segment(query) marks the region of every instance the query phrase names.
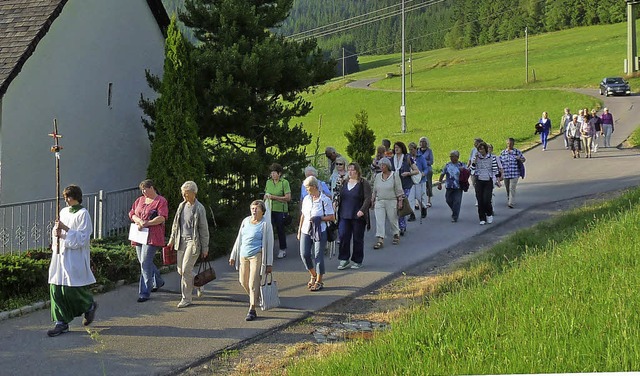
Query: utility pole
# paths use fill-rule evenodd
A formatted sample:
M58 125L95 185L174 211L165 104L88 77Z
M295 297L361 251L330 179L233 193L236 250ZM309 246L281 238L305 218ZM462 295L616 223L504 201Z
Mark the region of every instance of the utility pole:
M343 46L342 51L342 74L343 80L345 77L345 49Z
M640 2L640 1L636 0L626 0L627 6L627 60L626 69L625 73L630 75L639 70L639 68L636 63L637 61L636 27L635 9Z
M401 24L402 52L401 56L402 60L402 66L401 64L402 72L402 103L400 108L401 124L401 129L402 133L406 133L407 129L406 120L406 102L405 71L405 0L402 0L402 11Z
M525 27L525 63L526 77L526 81L527 85L529 83L528 66L528 27Z
M413 77L412 75L413 71L413 67L412 50L412 46L411 43L409 47L410 53L409 63L410 73L410 87L413 88Z

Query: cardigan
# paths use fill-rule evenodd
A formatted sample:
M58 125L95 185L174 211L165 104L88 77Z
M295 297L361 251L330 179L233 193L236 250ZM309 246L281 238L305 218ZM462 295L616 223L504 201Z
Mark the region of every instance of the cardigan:
M265 275L267 266L271 266L273 263L273 252L274 240L273 227L263 217L262 248L262 260L260 272L260 276ZM250 215L243 220L241 225L230 255L229 260L235 260L235 267L238 271L240 263L240 250L242 242L242 238L241 234L244 227L251 219Z
M203 205L197 199L194 203L196 210L194 214L194 224L193 239L197 252L207 251L208 254L209 240L209 230L206 217L206 211ZM179 249L181 240L182 242L180 221L182 212L187 201L183 201L179 206L174 217L170 239L168 244L173 244L175 249Z

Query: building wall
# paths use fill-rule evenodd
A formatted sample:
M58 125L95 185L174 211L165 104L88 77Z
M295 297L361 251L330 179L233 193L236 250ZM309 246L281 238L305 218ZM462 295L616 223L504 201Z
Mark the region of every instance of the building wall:
M68 2L4 96L0 132L2 171L2 190L0 194L0 204L43 199L55 197L55 160L50 148L54 141L47 135L53 130L53 118L57 119L63 149L61 153L61 185L79 184L87 194L101 189L114 190L137 186L145 177L149 159L150 143L141 122L142 111L137 107L141 92L145 97L153 95L146 82L145 69L161 76L164 56L164 37L145 0L82 0ZM112 83L111 104L108 103L109 83Z

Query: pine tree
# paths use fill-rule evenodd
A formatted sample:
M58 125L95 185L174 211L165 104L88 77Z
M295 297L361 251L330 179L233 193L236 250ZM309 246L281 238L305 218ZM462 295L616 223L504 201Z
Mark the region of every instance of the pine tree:
M176 24L176 17L173 16L168 29L165 50L164 73L161 82L156 82L159 86L159 98L153 103L155 127L147 176L154 181L156 187L169 203L170 213L174 213L182 199L180 191L181 185L188 180L195 181L198 186L198 200L206 204L208 190L204 182L205 169L203 145L198 136L196 120L197 104L194 88L194 78L189 46Z
M368 175L369 169L367 168L370 164L375 153L375 135L373 130L368 125L368 113L364 110L362 110L355 115L355 119L352 123L352 127L347 131L344 134L348 141L348 144L346 150L347 154L351 159L359 164L364 174Z
M256 198L263 189L268 175L268 166L274 162L280 163L289 173L299 175L288 180L299 180L306 161L304 146L310 143L311 137L299 124L290 125L291 118L303 116L311 110L311 104L302 97L303 93L324 82L332 76L335 63L324 59L314 39L297 42L273 33L272 29L280 25L290 12L293 0L186 0L185 11L179 17L187 26L192 28L197 39L201 42L196 49L197 73L196 94L198 99L200 135L207 138L207 147L213 161L207 168L216 191L233 206Z

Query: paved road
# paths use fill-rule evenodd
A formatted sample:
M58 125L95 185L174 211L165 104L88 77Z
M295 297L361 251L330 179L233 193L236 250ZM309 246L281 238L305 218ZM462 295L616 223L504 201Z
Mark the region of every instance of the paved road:
M48 338L45 333L51 326L48 309L0 322L0 375L133 375L168 374L184 368L221 350L265 333L305 316L384 278L407 269L493 226L497 226L522 211L536 208L556 201L581 197L640 184L640 155L637 150L613 148L600 150L592 159L574 160L559 139L554 139L545 153L538 147L527 152L527 177L518 184L518 208L507 210L504 189L496 190L496 213L494 225L479 227L472 193L465 194L459 223L452 223L441 191L436 191L428 218L422 225L410 222L408 232L398 247L388 244L381 250L372 250L374 231L366 234L364 269L337 271L337 259L327 260L326 289L317 293L308 292L305 285L308 278L296 251L298 244L293 238L289 239L289 257L275 261L274 270L280 288L282 307L266 313L258 312L260 319L249 323L244 321L248 300L237 281L237 273L222 259L215 262L218 277L203 298L187 309L177 309L179 282L175 272L166 277L166 287L144 304L136 303L137 286L132 284L96 297L100 305L95 322L91 327L93 335L88 335L77 318L73 323L69 333L56 338ZM637 125L640 118L640 96L604 99L616 119L612 143L620 145ZM532 109L532 113L538 114L542 109ZM467 145L460 145L466 155Z

